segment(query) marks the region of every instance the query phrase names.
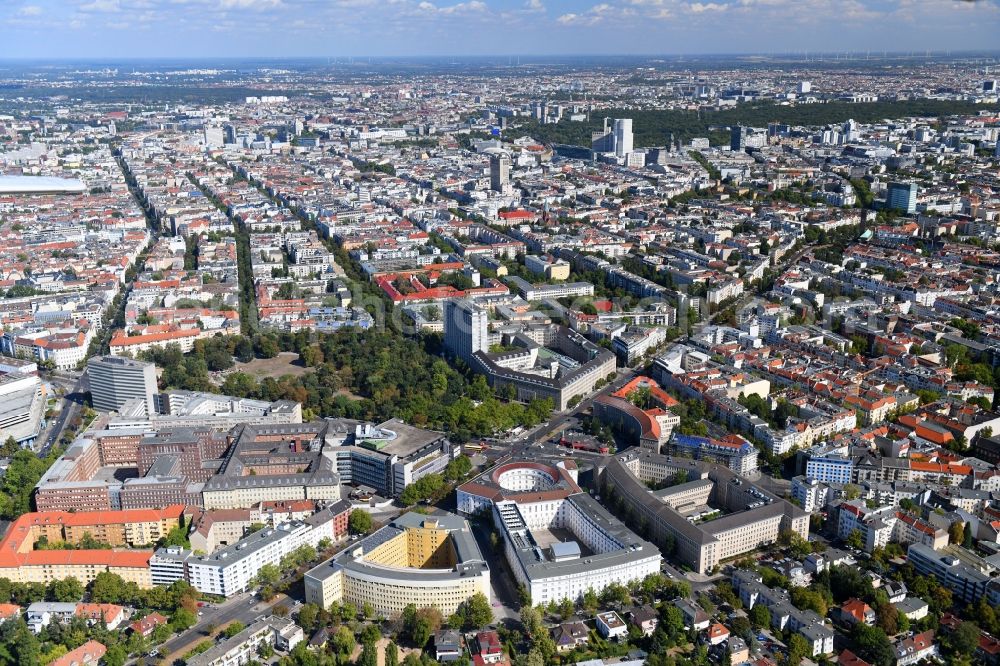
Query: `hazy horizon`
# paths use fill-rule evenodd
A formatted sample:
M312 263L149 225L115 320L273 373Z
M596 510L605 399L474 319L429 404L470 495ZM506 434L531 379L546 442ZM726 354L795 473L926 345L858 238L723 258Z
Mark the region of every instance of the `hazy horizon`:
M910 53L996 50L1000 11L997 0L849 0L835 4L820 0L719 0L705 3L676 0L608 0L604 2L564 0L475 0L436 2L425 0L15 0L0 7L0 21L5 27L5 45L0 58L26 60L271 58L430 57L716 56L863 53Z
M47 57L33 56L0 56L0 63L54 63L59 64L117 62L130 63L255 62L295 62L347 64L373 61L459 61L501 63L513 65L556 63L591 60L605 62L616 60L672 63L687 60L715 60L724 61L728 59L783 60L804 63L829 64L840 62L892 59L935 59L1000 56L1000 48L987 49L965 49L874 51L822 51L754 52L746 51L690 53L554 53L550 54L538 53L507 54L495 53L472 54L468 53L414 54L361 53L331 56L323 55L259 55L241 54L219 55L147 56L104 55Z

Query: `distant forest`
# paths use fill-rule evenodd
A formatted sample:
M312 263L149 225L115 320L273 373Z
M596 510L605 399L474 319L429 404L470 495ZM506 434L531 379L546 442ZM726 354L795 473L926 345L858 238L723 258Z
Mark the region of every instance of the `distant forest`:
M913 100L866 103L836 102L786 106L769 103L743 104L731 109L699 112L674 110L603 109L592 112L590 121L540 125L533 120L520 124L504 133L506 139L530 136L543 142L586 146L590 145L591 133L601 129L604 118L632 118L635 147L665 146L671 131L676 139L686 142L695 137L709 137L714 145L729 141L728 126L738 124L755 127L765 127L771 121L797 126L819 126L842 123L850 119L865 123L912 116L938 117L974 113L981 110L997 110L999 106L956 101L932 100Z
M164 103L217 104L222 103L241 102L248 96L286 95L291 96L303 94L299 89L262 89L242 86L212 85L121 85L93 86L89 85L67 86L26 85L17 83L0 83L0 98L21 97L35 99L54 97L64 97L70 99L101 103ZM309 93L320 99L326 96L319 94Z

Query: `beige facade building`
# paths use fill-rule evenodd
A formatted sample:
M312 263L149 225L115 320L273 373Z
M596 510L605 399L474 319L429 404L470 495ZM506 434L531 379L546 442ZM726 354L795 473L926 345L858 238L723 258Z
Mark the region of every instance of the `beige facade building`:
M72 577L86 585L103 571L114 573L144 589L153 586L149 565L152 550L127 550L123 548L148 548L178 525L185 507L178 505L161 509L88 512L37 512L24 514L13 523L0 543L0 576L15 582L36 582L46 584L52 581ZM79 544L86 536L110 545L113 549L35 550L36 543L43 540L51 543L62 541L72 544Z
M706 573L723 562L777 541L781 532L791 530L804 538L808 536L809 514L722 466L675 459L647 451L632 450L612 458L599 474L605 497L618 497L622 508L645 530L645 536L659 545L674 550L675 556L699 573ZM658 483L674 478L682 470L691 481L662 491L651 491L645 483Z
M421 607L435 606L446 616L453 614L461 604L478 592L490 597L489 570L465 520L452 514L423 515L408 513L308 572L304 578L306 600L326 608L335 602L348 601L358 606L370 603L379 614L396 618L409 603Z

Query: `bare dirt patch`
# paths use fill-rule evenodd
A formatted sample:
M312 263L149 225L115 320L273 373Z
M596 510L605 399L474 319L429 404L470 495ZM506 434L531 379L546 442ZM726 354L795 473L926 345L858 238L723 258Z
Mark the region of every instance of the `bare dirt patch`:
M278 356L268 359L255 359L248 363L236 363L234 370L245 373L260 379L267 377L277 378L284 375L303 376L309 369L298 363L299 355L294 352L281 352Z

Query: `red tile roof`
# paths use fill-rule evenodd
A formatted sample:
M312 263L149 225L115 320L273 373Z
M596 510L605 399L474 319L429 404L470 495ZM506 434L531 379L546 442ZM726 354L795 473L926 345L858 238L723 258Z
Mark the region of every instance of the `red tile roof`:
M856 655L848 649L845 649L839 656L837 662L839 666L871 666L870 664Z
M97 664L107 651L106 646L96 641L92 640L49 663L49 666L83 666L87 664Z

